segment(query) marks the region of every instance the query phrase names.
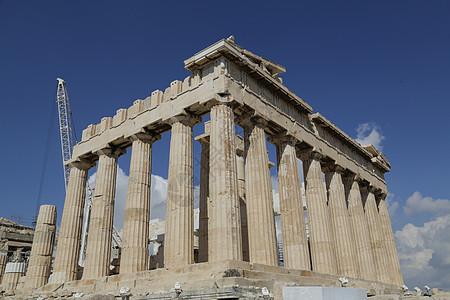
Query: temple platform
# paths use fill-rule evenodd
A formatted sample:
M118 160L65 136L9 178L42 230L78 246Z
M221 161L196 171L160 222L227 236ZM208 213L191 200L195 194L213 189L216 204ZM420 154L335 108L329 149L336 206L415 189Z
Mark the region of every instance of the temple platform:
M340 276L259 264L253 264L241 261L222 261L213 263L209 262L194 264L188 266L168 269L164 268L131 274L114 275L91 280L80 280L68 282L62 284L48 284L36 290L31 294L26 294L26 291L18 291L13 299L60 298L106 299L154 299L283 299L283 287L305 286L332 287L341 287ZM401 288L394 285L353 278L349 278L345 288L365 288L368 296L383 295L401 295ZM179 288L174 287L179 282Z

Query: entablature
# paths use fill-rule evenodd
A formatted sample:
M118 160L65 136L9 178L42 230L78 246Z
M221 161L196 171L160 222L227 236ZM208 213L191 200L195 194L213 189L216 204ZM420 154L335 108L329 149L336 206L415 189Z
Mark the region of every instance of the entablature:
M319 113L311 114L311 118L313 122L322 127L327 129L333 133L331 134L333 134L345 143L346 143L352 148L353 148L360 153L360 154L368 159L372 159L372 154L370 153L358 143L344 132L340 129L334 124Z

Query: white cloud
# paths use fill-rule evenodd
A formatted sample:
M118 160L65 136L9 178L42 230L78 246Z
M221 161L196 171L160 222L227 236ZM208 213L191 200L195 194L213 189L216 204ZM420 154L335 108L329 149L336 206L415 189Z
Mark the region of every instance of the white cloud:
M407 199L406 204L403 208L405 214L410 215L414 213L421 212L427 212L436 213L440 215L450 213L450 200L444 199L436 199L436 200L431 197L423 197L420 192L417 191Z
M389 193L388 194L386 198L386 203L388 208L389 216L392 217L395 213L399 207L399 203L398 201L394 201L394 196L396 196L392 193L387 192Z
M116 185L115 207L114 208L114 223L117 229L121 230L123 226L124 218L125 206L127 193L128 181L128 177L121 168L118 168L117 174Z
M416 226L412 224L407 224L400 230L395 233L396 243L398 251L404 279L407 286L417 286L421 287L426 285L443 289L450 290L450 255L450 214L445 216L441 216L421 226Z
M167 188L167 179L166 179L158 175L151 174L151 199L150 218L153 219L158 218L165 219L166 210Z
M361 123L363 124L359 124L356 130L357 132L357 136L356 141L362 145L364 146L368 145L372 145L380 151L382 151L382 147L381 143L385 138L383 135L379 126L373 123Z

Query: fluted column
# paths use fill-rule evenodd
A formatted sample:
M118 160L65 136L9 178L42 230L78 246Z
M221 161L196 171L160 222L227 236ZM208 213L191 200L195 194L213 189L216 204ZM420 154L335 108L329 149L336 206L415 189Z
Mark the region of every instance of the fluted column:
M48 281L50 273L55 238L56 226L56 218L57 216L56 207L52 205L41 205L36 225L33 241L31 252L24 284L24 289L33 289L45 285Z
M211 108L210 143L210 159L209 190L210 194L209 203L209 252L208 256L210 262L225 260L242 260L242 246L241 225L238 192L235 133L234 115L232 107L226 101L215 105Z
M388 210L384 195L379 201L378 207L381 226L383 230L383 234L385 245L386 252L390 268L390 272L391 278L393 283L400 286L404 284L403 278L401 270L397 251L388 211Z
M2 279L5 271L6 265L8 261L8 257L6 253L0 253L0 284L2 283Z
M243 155L244 155L244 149L237 146L237 153L236 157L237 167L238 187L238 191L240 207L241 226L242 246L242 260L249 262L249 249L248 234L247 211L246 197L245 182L245 163ZM239 137L238 140L243 138Z
M199 251L198 258L199 262L208 262L208 208L209 186L209 169L210 149L209 138L199 140L202 146L201 155L200 182L199 209Z
M20 262L16 261L18 262L8 262L5 268L5 273L2 279L1 290L7 291L11 292L16 290L21 277L25 275L26 266L26 262Z
M305 183L305 192L306 196L310 246L311 250L312 270L316 272L331 274L337 274L334 242L333 242L327 204L327 197L326 188L322 176L320 159L321 154L317 152L311 152L309 156L304 157L303 164Z
M247 210L247 216L249 243L250 262L271 265L278 265L277 246L273 208L273 199L270 174L264 127L266 122L263 120L256 117L241 122L244 128L244 134L245 152L246 156L245 161L245 175Z
M371 242L371 246L374 257L375 264L378 281L386 283L390 283L391 281L389 274L389 267L386 256L383 239L383 234L378 214L377 205L374 192L375 192L375 188L371 186L363 188L363 198L364 204L365 214L368 224Z
M361 278L374 281L377 281L376 269L375 268L375 263L371 246L369 229L367 221L365 217L360 188L355 176L356 175L345 177L345 183L349 217L355 242L355 254L359 268L359 273Z
M107 148L98 151L99 159L96 178L94 196L90 220L89 231L87 242L86 256L83 275L83 279L92 279L109 275L110 271L110 266L111 250L115 196L117 169L117 163L118 157L124 152L119 149L114 149Z
M61 283L67 281L72 281L77 279L78 265L78 261L80 252L81 238L86 191L86 183L89 169L94 165L90 163L75 163L71 165L71 170L65 200L64 208L62 216L53 268L53 272L49 279L50 283Z
M131 137L132 143L132 151L130 165L130 173L128 181L128 185L127 196L123 229L122 248L120 266L120 273L123 274L139 272L148 269L148 257L150 206L151 180L152 148L152 143L160 138L159 134L155 136L148 134L138 134Z
M284 267L305 270L310 270L311 268L306 229L306 225L301 194L301 189L296 157L295 143L296 141L292 136L284 136L280 138L271 138L271 142L275 144L277 148L278 182L279 188L281 219Z
M200 120L188 115L171 118L171 124L172 126L169 161L168 182L165 233L164 248L164 266L168 268L187 265L194 263L194 239L193 216L193 142L193 126Z
M327 167L327 171L325 174L326 183L328 191L328 202L330 222L335 243L337 270L338 274L358 278L359 274L356 256L356 248L353 234L350 222L345 195L345 190L342 178L342 174L343 168L336 165L331 165Z

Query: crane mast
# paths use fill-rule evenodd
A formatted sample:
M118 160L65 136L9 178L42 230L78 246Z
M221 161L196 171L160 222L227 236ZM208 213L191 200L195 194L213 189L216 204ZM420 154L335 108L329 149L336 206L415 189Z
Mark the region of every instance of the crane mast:
M66 84L64 80L60 78L57 78L58 83L57 90L57 98L59 121L60 129L61 145L63 165L65 188L67 190L68 183L70 172L70 168L64 164L71 159L73 146L75 145L75 140L74 133L72 125L72 121L71 112L69 104L69 100L66 88Z

